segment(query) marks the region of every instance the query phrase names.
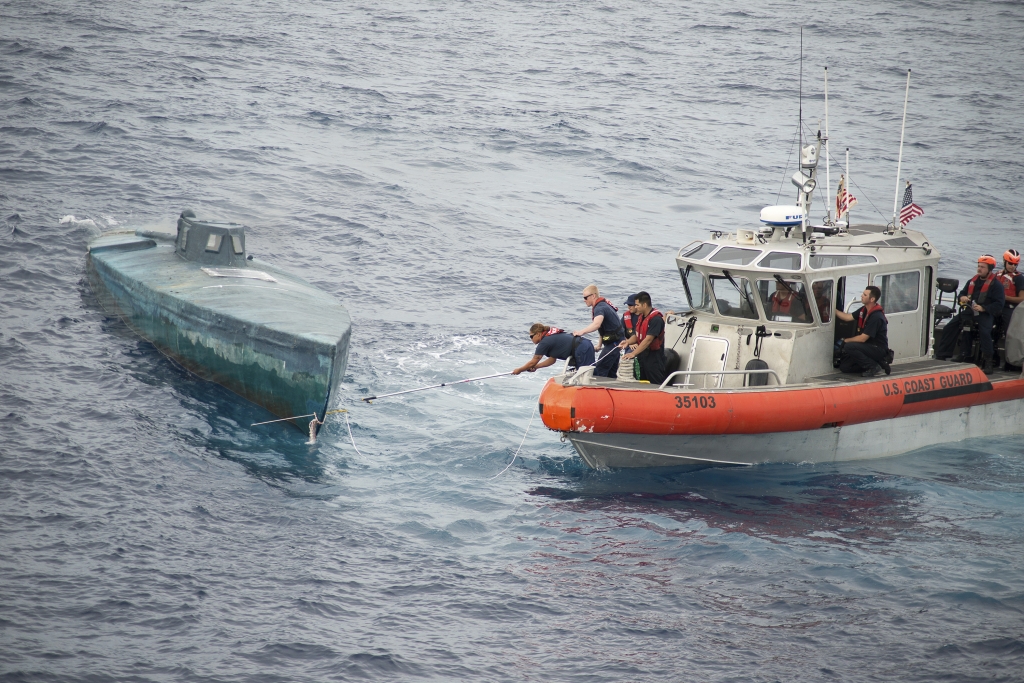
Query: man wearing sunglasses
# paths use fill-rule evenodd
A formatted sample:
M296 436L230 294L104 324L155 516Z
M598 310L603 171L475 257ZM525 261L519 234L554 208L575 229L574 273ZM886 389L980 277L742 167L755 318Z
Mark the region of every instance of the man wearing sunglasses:
M529 336L532 343L537 344L533 357L522 366L512 371L513 376L525 372L533 372L539 369L552 365L558 360L571 359L569 364L577 368L590 365L594 363L595 354L593 344L587 339L570 334L560 329L539 323L534 323L529 330Z
M619 361L618 343L623 339L622 325L617 314L618 309L611 304L608 300L601 296L596 285L590 284L583 291L583 299L586 304L591 307L592 321L588 326L572 333L575 337L581 337L591 332L598 331L600 336L600 342L594 347L600 350L595 363L594 376L613 378L617 376Z

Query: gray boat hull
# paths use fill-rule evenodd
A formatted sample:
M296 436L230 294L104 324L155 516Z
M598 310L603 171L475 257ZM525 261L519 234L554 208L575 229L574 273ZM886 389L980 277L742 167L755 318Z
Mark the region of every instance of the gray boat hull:
M893 456L930 446L970 438L1020 434L1024 423L1024 399L1019 399L839 427L831 427L806 431L757 434L697 435L656 435L609 433L565 433L585 463L599 469L625 468L742 466L774 462L797 462L826 463Z

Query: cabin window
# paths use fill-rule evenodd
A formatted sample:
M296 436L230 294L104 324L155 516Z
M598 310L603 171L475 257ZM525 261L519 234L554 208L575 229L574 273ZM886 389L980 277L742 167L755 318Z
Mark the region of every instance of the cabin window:
M683 257L695 260L699 260L704 258L715 249L718 245L711 243L701 243L683 255Z
M231 235L231 239L234 253L239 255L244 253L242 242L240 237L236 235Z
M833 282L830 278L829 280L823 280L812 283L812 292L815 300L815 304L819 314L819 319L824 324L831 322L833 307Z
M206 246L206 251L213 252L219 252L223 235L217 234L210 234Z
M920 271L912 271L908 272L883 275L877 278L879 288L882 292L880 303L887 314L891 314L914 311L918 309L920 294Z
M811 269L820 269L849 266L877 263L877 258L871 255L855 254L816 254L809 257L809 261Z
M780 322L809 323L813 322L810 312L810 305L802 282L794 280L786 280L765 279L758 280L757 285L763 308L769 320Z
M189 231L187 227L182 230L182 234L180 243L180 247L183 252L186 249Z
M714 312L710 300L710 293L709 289L706 285L704 277L700 272L688 267L680 270L680 271L690 307L693 310L709 312Z
M733 247L722 247L710 260L711 262L738 265L747 265L762 252L760 250L748 249Z
M772 251L758 262L758 267L767 269L778 270L799 271L801 268L801 255L797 253L777 252Z
M709 279L712 292L716 301L719 313L724 316L752 319L758 319L759 315L757 311L752 290L747 279L734 277L730 280L727 276L712 275Z

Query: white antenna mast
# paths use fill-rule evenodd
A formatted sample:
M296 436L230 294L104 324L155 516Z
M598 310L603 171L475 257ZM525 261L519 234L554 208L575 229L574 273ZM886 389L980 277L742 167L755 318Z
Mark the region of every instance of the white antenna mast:
M826 158L826 206L827 210L826 223L832 225L831 213L830 178L830 159L828 142L829 138L828 111L828 68L826 65L825 70L825 89L824 93L825 99L825 136Z
M911 70L908 68L906 86L904 107L899 152L897 173L896 188L894 199L893 218L892 226L894 233L897 228L897 217L902 156L906 118L907 106L909 91L909 87ZM899 230L903 230L902 225Z

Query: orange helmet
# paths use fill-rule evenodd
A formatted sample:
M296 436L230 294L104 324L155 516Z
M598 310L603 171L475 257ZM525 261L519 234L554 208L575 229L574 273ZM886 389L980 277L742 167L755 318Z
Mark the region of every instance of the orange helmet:
M1005 263L1019 264L1021 259L1020 254L1016 249L1010 249L1003 253L1003 259Z
M978 257L978 263L983 263L988 264L991 268L995 268L997 264L995 258L991 255L986 254Z

